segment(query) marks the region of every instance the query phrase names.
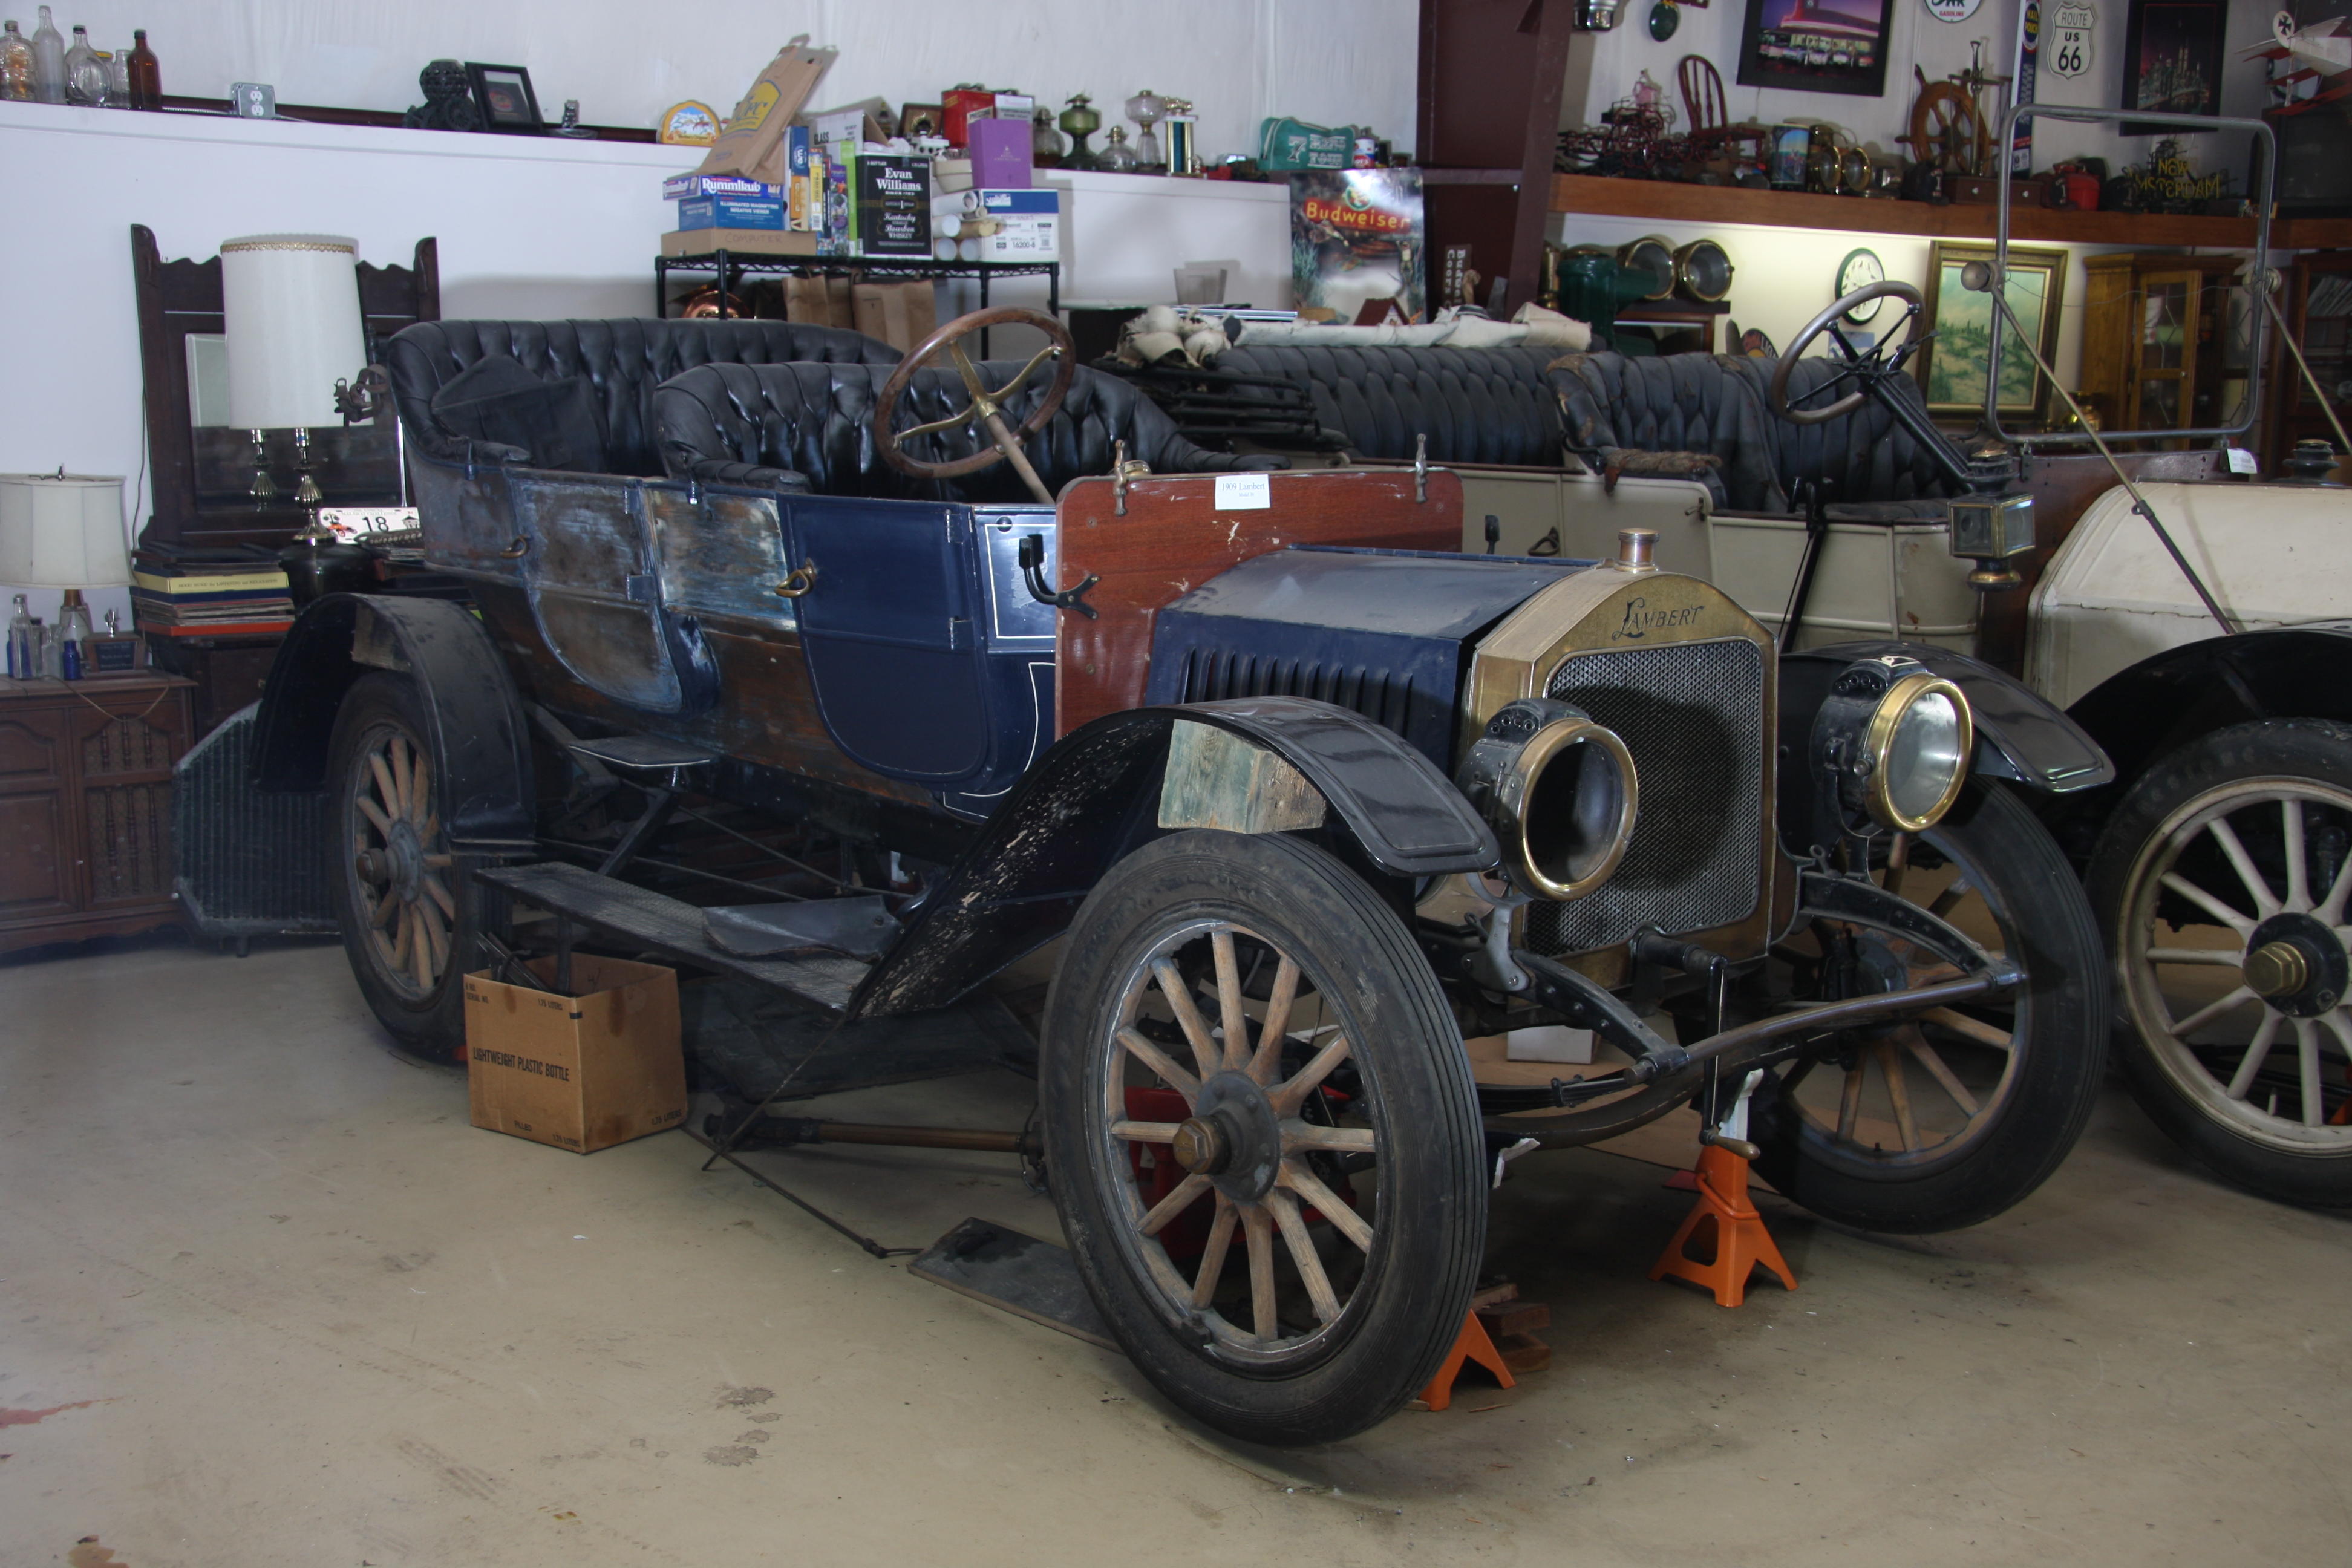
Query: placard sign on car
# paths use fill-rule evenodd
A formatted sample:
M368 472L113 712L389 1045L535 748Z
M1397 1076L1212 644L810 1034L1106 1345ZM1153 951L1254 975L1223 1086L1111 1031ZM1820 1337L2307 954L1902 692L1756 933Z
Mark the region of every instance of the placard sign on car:
M2095 6L2081 0L2061 0L2053 16L2053 36L2046 58L2048 68L2058 77L2071 79L2085 76L2091 67L2095 17Z
M1229 473L1218 475L1215 479L1214 508L1219 510L1270 509L1270 482L1265 473Z

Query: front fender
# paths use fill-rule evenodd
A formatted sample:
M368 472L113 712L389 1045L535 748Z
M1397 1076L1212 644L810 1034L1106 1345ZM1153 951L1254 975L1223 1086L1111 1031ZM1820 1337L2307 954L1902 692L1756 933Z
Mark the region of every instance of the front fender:
M1486 869L1499 857L1494 835L1450 782L1404 739L1345 709L1307 699L1268 697L1133 709L1095 721L1066 735L1025 774L972 845L911 915L905 934L859 986L847 1016L885 1016L947 1005L1000 969L1063 931L1108 866L1161 834L1159 807L1172 731L1179 719L1206 724L1273 752L1311 784L1372 867L1402 879Z
M2082 726L2014 678L1971 657L1930 645L1881 639L1830 645L1783 655L1780 661L1779 814L1786 847L1801 856L1805 849L1786 840L1786 829L1812 822L1817 782L1805 763L1813 722L1837 675L1856 659L1894 656L1908 657L1959 688L1969 702L1977 738L1970 768L1976 776L2000 779L2053 795L2071 795L2105 785L2116 776L2107 754Z
M257 715L250 763L253 784L263 792L312 793L327 787L328 752L337 712L349 688L371 668L408 675L420 689L431 733L426 738L441 767L450 845L463 853L512 854L534 849L532 769L527 724L511 679L485 630L465 605L445 600L349 594L326 595L305 609L277 651Z

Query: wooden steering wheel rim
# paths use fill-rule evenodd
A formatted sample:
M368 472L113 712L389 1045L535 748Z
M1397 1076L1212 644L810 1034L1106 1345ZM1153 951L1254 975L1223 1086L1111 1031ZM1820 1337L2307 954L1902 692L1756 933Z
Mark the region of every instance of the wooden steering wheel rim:
M897 403L911 383L914 374L968 334L996 325L1027 325L1044 331L1057 352L1055 376L1045 398L1013 434L1023 442L1041 430L1060 407L1076 375L1075 345L1066 327L1053 315L1021 307L997 307L967 314L940 326L901 361L877 395L873 418L876 447L883 460L904 473L926 479L951 479L977 472L1004 460L1006 454L998 447L949 462L931 462L911 458L900 448L892 418Z
M1792 371L1804 348L1849 311L1874 298L1890 297L1905 301L1904 342L1895 349L1898 353L1916 336L1923 301L1918 289L1898 279L1883 279L1839 299L1809 323L1780 356L1768 392L1768 407L1774 416L1795 425L1822 424L1858 409L1870 395L1864 388L1856 390L1820 409L1801 410L1790 407L1787 390ZM1883 357L1883 344L1874 342L1865 358Z

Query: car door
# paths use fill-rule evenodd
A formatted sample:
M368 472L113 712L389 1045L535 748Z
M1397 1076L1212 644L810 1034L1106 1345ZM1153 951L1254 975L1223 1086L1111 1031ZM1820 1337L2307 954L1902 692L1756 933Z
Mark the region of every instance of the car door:
M809 575L807 590L796 601L802 643L821 719L836 743L851 759L879 773L938 789L968 780L986 766L992 733L973 616L974 589L969 508L924 502L812 497L790 502L791 558Z
M523 472L513 477L522 575L538 630L563 668L593 690L651 715L674 716L699 711L716 697L716 670L693 617L667 614L650 557L640 482L624 479Z

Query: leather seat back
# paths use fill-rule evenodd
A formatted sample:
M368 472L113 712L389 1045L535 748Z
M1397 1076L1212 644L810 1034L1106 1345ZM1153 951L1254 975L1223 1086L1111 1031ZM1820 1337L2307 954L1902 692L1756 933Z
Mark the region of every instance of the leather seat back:
M604 428L605 472L652 477L664 472L651 414L654 388L682 371L714 363L829 362L887 366L902 357L890 344L845 330L766 320L630 320L509 321L462 320L416 322L394 336L384 353L395 404L411 442L431 455L462 459L465 444L433 418L432 399L442 386L488 356L506 355L545 382L582 376L592 385Z
M1217 357L1218 371L1277 377L1306 385L1325 427L1344 436L1350 450L1366 458L1409 460L1415 456L1416 437L1426 435L1432 462L1559 466L1562 426L1558 402L1545 380L1545 369L1559 354L1556 348L1513 346L1482 349L1384 346L1324 346L1291 343L1250 347L1245 333L1243 343Z
M1792 510L1808 485L1820 483L1828 500L1857 503L1899 502L1949 495L1952 489L1926 450L1874 399L1837 419L1812 426L1791 423L1769 413L1769 389L1779 362L1741 355L1638 357L1597 353L1563 356L1550 374L1567 417L1570 445L1584 450L1713 453L1729 510L1781 513ZM1851 382L1829 388L1843 363L1813 357L1800 361L1791 371L1789 395L1797 409L1824 405L1853 389ZM1895 395L1916 402L1916 386L1906 377L1895 377L1887 384Z
M1034 500L1009 462L950 481L925 481L883 463L873 440L873 411L890 368L846 363L713 364L683 373L656 391L654 405L661 451L670 477L787 491L805 489L829 495L1003 502ZM1284 466L1280 458L1245 458L1209 451L1182 437L1167 416L1124 380L1080 367L1055 416L1024 446L1047 489L1056 491L1071 479L1111 472L1117 442L1156 472L1204 472ZM894 425L904 428L949 417L970 404L969 394L954 371L930 366L917 373L894 411ZM984 428L973 424L912 439L907 450L921 460L945 462L994 448ZM1003 418L1015 428L1035 409L1050 385L1050 372L1042 366L1003 403ZM978 367L985 384L1000 386L1021 369L1020 362L989 362Z

